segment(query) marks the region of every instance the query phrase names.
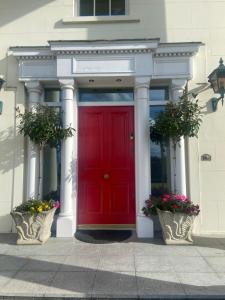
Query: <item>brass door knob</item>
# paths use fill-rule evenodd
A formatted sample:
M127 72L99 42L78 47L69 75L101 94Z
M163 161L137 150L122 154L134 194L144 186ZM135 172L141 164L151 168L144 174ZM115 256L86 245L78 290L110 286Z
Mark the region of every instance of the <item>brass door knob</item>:
M110 176L108 175L110 174L104 174L103 177L105 180L108 180Z

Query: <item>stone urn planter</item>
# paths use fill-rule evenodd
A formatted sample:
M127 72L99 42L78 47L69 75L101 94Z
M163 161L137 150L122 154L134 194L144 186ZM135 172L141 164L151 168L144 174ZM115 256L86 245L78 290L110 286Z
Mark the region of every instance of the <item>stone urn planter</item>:
M167 194L165 193L160 196L151 197L145 201L145 205L142 210L146 216L158 215L162 230L164 240L166 244L192 244L193 242L191 235L192 235L193 224L195 217L200 213L199 205L196 205L184 195L180 194L172 194L174 193Z
M57 207L53 207L53 208L47 211L43 211L39 213L24 212L20 212L14 211L10 213L15 223L18 235L17 244L21 245L30 244L44 244L48 240L51 235L51 228L53 221L54 215Z
M193 244L192 236L193 222L194 224L195 215L189 215L185 213L181 213L177 212L174 213L169 211L164 211L157 209L157 211L159 218L160 223L162 228L163 238L166 244Z

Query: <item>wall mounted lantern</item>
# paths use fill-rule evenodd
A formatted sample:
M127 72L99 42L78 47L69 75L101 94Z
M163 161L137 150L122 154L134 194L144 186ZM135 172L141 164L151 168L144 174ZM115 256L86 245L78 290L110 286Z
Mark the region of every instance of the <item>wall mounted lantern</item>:
M0 92L2 88L2 87L5 82L5 80L4 79L0 77ZM0 116L2 113L3 107L3 103L1 100L0 102Z
M219 67L214 70L208 77L208 81L210 82L211 86L213 89L214 93L219 94L220 94L220 97L218 98L212 98L211 100L212 106L212 110L215 111L216 111L219 100L221 100L222 104L223 105L225 93L225 67L223 63L223 59L221 58L220 57L219 66Z

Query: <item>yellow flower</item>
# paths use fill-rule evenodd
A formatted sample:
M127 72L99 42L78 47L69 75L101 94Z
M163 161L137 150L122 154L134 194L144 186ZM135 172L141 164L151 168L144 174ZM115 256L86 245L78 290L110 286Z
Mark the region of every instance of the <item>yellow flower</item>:
M31 212L34 212L35 210L34 206L33 208L32 206L30 209Z
M40 213L41 213L43 209L42 208L41 206L37 208L37 212Z
M49 209L49 205L47 204L45 204L44 207L44 209L48 210Z

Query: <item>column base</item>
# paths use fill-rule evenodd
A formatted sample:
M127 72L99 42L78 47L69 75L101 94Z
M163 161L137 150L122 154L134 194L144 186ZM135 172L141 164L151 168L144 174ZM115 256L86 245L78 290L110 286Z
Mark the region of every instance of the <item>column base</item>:
M73 237L75 233L75 229L74 218L73 216L60 216L60 214L56 222L56 237Z
M154 227L153 220L151 218L144 216L137 216L137 222L136 226L137 236L140 238L153 238L154 236Z

